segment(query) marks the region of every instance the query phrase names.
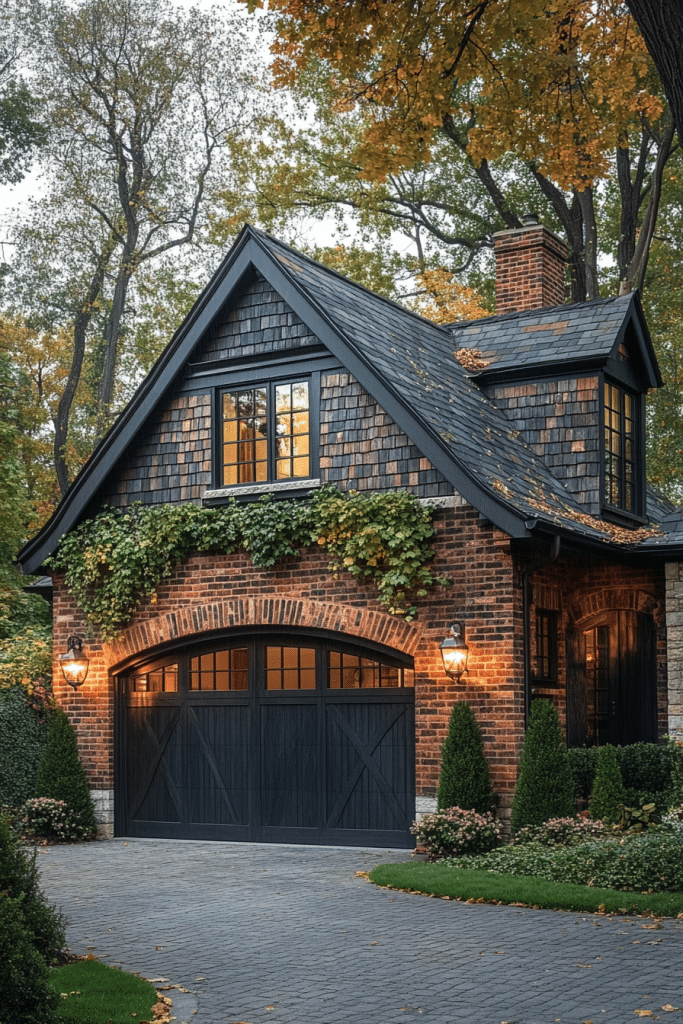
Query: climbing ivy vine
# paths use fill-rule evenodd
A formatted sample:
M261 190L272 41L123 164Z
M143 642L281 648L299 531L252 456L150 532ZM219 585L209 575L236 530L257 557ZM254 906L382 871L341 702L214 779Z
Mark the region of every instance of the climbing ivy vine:
M410 621L418 614L414 600L425 596L430 585L448 585L450 580L433 574L427 566L434 554L431 542L435 534L431 511L406 492L383 492L368 494L341 491L325 485L308 500L275 501L268 495L253 503L239 503L233 500L221 508L204 508L193 505L134 505L125 510L108 509L64 536L49 565L65 573L65 584L85 614L90 625L106 642L115 638L126 625L143 599L154 594L159 583L170 575L174 567L194 553L230 554L243 549L256 567L271 568L282 558L297 556L302 548L315 544L327 549L330 557L329 569L337 579L344 570L360 581L374 583L380 603L391 613Z

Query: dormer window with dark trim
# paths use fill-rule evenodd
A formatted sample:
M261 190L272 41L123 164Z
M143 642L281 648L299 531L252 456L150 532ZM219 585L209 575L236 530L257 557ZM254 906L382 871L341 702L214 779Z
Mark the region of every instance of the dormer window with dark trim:
M306 479L311 477L311 390L307 379L284 382L270 382L223 392L221 396L222 464L220 486L227 487L244 484Z
M628 391L605 380L603 387L604 467L603 503L607 506L636 516L641 513L641 452L639 414L640 401Z

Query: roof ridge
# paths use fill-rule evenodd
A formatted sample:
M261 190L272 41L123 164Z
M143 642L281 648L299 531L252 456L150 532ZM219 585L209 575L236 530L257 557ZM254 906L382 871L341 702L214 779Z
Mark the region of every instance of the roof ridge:
M584 302L567 303L558 306L540 307L528 310L523 310L493 315L472 320L455 321L449 324L443 325L450 333L473 324L483 324L495 322L500 322L562 311L572 311L578 309L583 310L590 307L631 300L633 293L603 298L601 297Z
M306 254L266 232L247 223L246 227L257 236L263 237L276 246L286 249L302 259L306 260L326 273L342 281L346 286L350 285L366 294L374 301L379 301L393 307L403 314L416 319L422 324L427 324L445 336L450 338L451 333L448 325L439 324L408 308L400 302L377 293L349 277Z

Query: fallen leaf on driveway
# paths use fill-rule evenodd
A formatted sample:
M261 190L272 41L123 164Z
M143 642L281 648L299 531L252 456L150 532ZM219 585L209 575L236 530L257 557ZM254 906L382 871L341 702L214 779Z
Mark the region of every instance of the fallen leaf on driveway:
M642 1009L638 1009L633 1011L637 1016L642 1017L653 1017L653 1011L649 1010Z
M675 1007L670 1004L666 1004L662 1006L662 1010L666 1011L667 1012L681 1012L680 1008Z
M645 930L658 930L662 928L662 924L659 922L651 924L644 924L640 927Z
M580 968L590 968L593 966L590 964L583 964L577 963L573 966Z
M356 877L360 877L369 878L369 874L368 872L359 870L359 871L354 872Z

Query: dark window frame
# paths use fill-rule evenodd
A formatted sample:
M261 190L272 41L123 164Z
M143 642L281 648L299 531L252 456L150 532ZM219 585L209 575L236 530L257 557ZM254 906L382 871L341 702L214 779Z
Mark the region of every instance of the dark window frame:
M293 696L324 694L333 695L360 693L389 694L398 690L415 692L413 658L396 651L387 651L380 645L368 642L360 644L327 635L324 631L293 631L287 634L278 631L250 630L235 635L218 637L193 643L174 642L172 651L153 658L131 660L126 667L120 667L115 676L129 691L143 695L143 699L148 699L153 690L135 690L134 681L143 675L157 672L164 666L177 665L177 689L171 694L175 698L185 693L208 699L244 699L257 692L265 697L281 695L286 699ZM228 689L191 687L191 664L193 659L221 651L245 648L248 652L248 687ZM316 684L314 688L270 688L267 684L266 650L270 647L314 649L316 662ZM389 668L399 669L400 686L352 687L330 687L328 654L332 652L376 662ZM162 698L166 695L161 692L153 695ZM410 673L403 677L402 672Z
M625 525L644 523L645 473L644 396L614 376L601 375L600 384L600 483L601 507L605 516ZM609 417L607 401L607 388L619 398L618 421L616 430L608 421ZM607 442L608 431L619 440L618 465L614 472L609 467L610 454ZM628 507L628 487L632 486L632 507ZM634 425L630 437L626 428L629 417ZM628 481L627 464L632 465L632 481ZM630 438L632 445L631 459L628 458L627 443ZM631 417L626 414L627 396L631 404ZM617 503L612 500L615 486L617 491Z
M559 686L558 663L558 613L554 610L537 608L535 615L535 634L536 652L532 680L534 685L542 687L553 688ZM547 652L541 654L539 640L547 640ZM547 671L541 671L547 667Z
M260 367L250 373L233 374L214 390L213 414L215 427L213 431L213 487L217 490L228 491L238 496L241 490L248 494L250 489L272 486L286 487L287 483L297 487L302 481L318 479L319 470L320 444L320 382L321 370L304 365L287 370L276 366ZM224 467L223 456L223 395L232 393L260 388L267 388L267 418L269 422L275 418L275 387L294 383L307 382L309 398L309 472L307 477L276 477L276 434L270 430L268 437L267 479L263 481L247 481L228 485L223 482Z

